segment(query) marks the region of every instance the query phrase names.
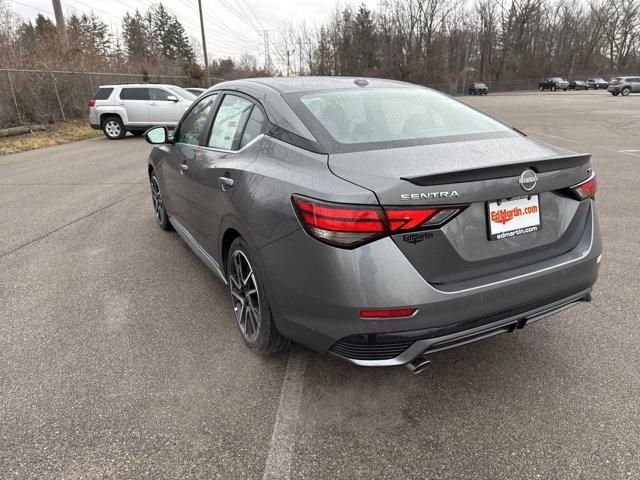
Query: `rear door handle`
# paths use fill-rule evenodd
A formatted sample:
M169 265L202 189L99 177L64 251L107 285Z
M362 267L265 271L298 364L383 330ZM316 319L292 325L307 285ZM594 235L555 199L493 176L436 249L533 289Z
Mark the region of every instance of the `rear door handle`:
M227 188L232 188L234 185L234 180L228 177L224 176L218 178L218 180L220 184L223 191L227 191Z

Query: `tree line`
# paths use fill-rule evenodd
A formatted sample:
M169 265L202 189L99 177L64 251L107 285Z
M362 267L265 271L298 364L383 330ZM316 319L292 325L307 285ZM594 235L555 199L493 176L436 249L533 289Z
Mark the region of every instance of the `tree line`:
M382 0L377 9L372 10L363 5L356 9L346 7L336 10L329 20L305 40L312 45L305 67L307 72L320 75L367 75L398 79L424 84L448 82L529 79L552 75L571 77L597 75L603 76L640 70L640 0L479 0L456 2L445 0Z

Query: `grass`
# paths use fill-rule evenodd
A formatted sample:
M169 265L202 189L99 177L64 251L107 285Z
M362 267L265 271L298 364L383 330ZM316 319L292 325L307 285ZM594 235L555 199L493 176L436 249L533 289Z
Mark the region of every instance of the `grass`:
M69 143L80 140L97 137L101 135L100 131L92 129L87 122L75 121L57 123L53 125L50 131L41 131L30 134L26 134L0 139L0 155L15 153Z

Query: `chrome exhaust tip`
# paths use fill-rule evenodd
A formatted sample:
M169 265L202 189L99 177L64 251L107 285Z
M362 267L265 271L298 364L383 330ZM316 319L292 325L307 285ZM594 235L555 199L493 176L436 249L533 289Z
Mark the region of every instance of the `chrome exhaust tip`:
M427 359L425 355L420 355L410 362L404 365L411 371L412 374L416 375L422 372L427 368L431 361Z

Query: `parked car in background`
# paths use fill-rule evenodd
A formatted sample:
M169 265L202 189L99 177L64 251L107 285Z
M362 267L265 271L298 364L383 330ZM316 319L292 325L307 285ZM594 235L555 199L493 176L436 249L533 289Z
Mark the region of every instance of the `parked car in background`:
M469 95L485 95L488 93L488 89L485 83L477 82L479 83L471 83L468 90L469 91Z
M607 89L608 85L607 81L601 78L597 77L592 77L594 78L588 78L586 81L587 85L592 89Z
M154 84L115 84L100 86L94 96L88 101L90 124L92 128L102 130L106 137L113 140L123 138L128 131L135 135L141 135L152 126L164 126L173 128L192 103L197 97L183 88L174 85Z
M640 93L640 76L621 76L619 77L615 77L610 80L609 85L607 89L612 95L616 96L620 94L623 96L627 96L631 93Z
M553 91L562 89L566 91L569 87L569 83L567 80L560 77L551 77L544 80L539 83L539 91L549 90Z
M568 89L569 87L569 90L587 90L588 86L586 82L581 80L574 80L569 83Z
M189 87L184 89L186 90L193 94L197 97L199 96L207 90L205 88L193 87Z
M435 90L390 80L337 77L280 77L236 80L217 84L196 100L170 137L164 126L147 130L147 140L156 145L150 152L148 169L155 219L164 231L173 228L228 288L239 335L250 350L264 354L289 347L293 341L366 367L408 364L413 372L425 367L424 355L517 329L591 298L602 250L595 200L597 184L588 154L578 154L531 139L503 123ZM156 282L175 283L175 278L155 278Z

